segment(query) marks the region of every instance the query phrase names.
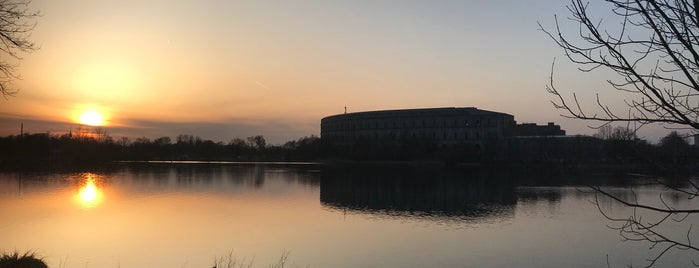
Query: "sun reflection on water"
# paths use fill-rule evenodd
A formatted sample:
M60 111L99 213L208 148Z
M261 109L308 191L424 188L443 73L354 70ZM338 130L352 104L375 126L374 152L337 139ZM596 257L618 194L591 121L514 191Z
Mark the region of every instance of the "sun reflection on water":
M92 208L100 204L103 198L103 194L101 189L98 186L99 177L97 175L90 173L86 173L81 176L81 182L80 188L78 192L75 197L82 207L88 208Z

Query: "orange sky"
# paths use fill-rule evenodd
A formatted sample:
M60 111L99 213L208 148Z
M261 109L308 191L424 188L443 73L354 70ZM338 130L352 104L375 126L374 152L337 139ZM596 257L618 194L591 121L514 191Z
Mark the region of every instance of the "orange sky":
M582 77L561 57L562 53L537 27L537 20L552 26L553 14L565 14L564 3L554 0L520 1L303 1L43 1L32 1L32 7L42 12L32 38L41 49L25 56L17 72L24 78L14 84L22 91L0 104L0 135L16 134L22 121L29 132L64 132L76 127L81 113L90 109L103 115L109 135L136 137L174 136L187 133L219 141L261 134L275 144L307 135L318 135L321 117L343 112L345 105L349 111L430 107L474 107L514 114L517 121L543 123L555 121L571 134L595 132L586 127L589 123L562 119L549 103L551 97L545 90L553 58L557 56L557 77L574 90L605 87L602 74ZM657 137L657 132L647 131L643 136ZM594 97L594 91L580 96Z

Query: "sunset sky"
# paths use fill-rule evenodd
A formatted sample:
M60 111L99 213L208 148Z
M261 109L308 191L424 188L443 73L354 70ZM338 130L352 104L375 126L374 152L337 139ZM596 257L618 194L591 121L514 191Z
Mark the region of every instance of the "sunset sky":
M14 85L21 90L15 97L0 100L0 135L18 134L21 121L26 131L61 133L77 128L82 114L87 111L101 114L107 133L114 137L156 137L190 134L225 143L233 138L262 134L273 144L309 135L319 135L320 118L339 113L372 110L438 107L473 107L512 114L518 122L558 123L571 134L592 134L591 123L561 118L549 102L553 98L545 90L555 56L557 85L567 94L577 90L581 96L594 103L594 93L613 94L604 84L605 74L580 74L563 56L562 51L538 29L537 20L547 27L554 27L554 14L558 14L571 34L577 34L578 27L565 21L567 14L564 0L509 1L160 1L70 1L34 0L31 7L42 12L31 38L41 49L23 56L18 72L23 78ZM639 135L652 141L670 131L658 128L644 128ZM609 98L610 104L620 103L620 98Z

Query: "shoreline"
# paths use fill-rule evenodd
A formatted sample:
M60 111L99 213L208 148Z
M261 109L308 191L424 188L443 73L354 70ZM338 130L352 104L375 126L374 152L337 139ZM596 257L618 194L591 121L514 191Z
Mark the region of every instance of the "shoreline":
M462 169L510 169L514 171L535 170L546 170L550 171L563 170L573 171L582 170L609 173L624 173L663 176L691 175L699 173L699 165L663 164L651 163L647 164L635 163L631 164L609 163L591 163L581 162L575 163L550 161L528 162L466 162L448 163L443 161L433 160L391 161L363 161L340 159L324 159L313 161L240 161L218 160L122 160L106 162L76 164L65 164L47 163L40 165L35 163L31 165L8 167L0 167L0 172L60 172L102 170L116 169L125 165L148 166L177 165L183 166L188 165L228 165L232 166L239 165L281 166L296 167L315 167L332 169L355 168L395 168L457 170Z

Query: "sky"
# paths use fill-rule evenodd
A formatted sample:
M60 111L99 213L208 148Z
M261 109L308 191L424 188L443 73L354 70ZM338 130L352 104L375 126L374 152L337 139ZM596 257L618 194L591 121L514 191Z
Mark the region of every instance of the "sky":
M42 13L30 38L41 48L23 57L16 72L23 78L13 84L21 91L15 96L0 100L0 135L18 134L22 123L26 133L65 133L80 127L80 116L87 111L101 114L106 132L113 137L156 137L188 134L223 142L254 135L264 135L269 143L276 144L310 135L320 135L320 118L345 112L396 109L442 107L473 107L512 114L518 122L544 123L555 122L570 134L593 134L595 123L563 118L549 102L554 98L545 91L555 57L555 81L565 95L575 92L594 103L595 92L607 97L610 104L624 104L606 84L604 74L582 74L563 57L563 52L539 28L537 22L552 30L554 26L554 13L566 18L565 1L553 0L509 1L222 1L112 1L34 0L30 6ZM643 127L638 136L654 141L671 131L660 127ZM575 34L578 26L564 23L563 29Z

